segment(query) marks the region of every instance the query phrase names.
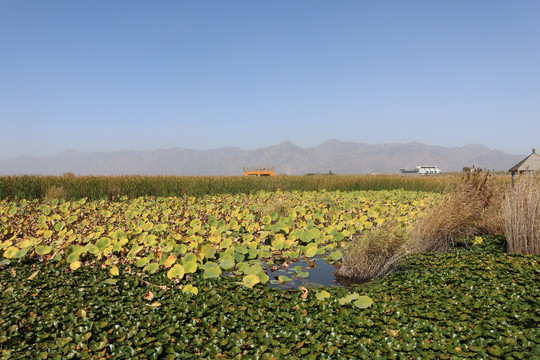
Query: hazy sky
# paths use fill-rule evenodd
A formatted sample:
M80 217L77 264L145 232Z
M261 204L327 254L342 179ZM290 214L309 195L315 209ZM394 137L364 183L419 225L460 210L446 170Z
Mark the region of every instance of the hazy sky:
M177 147L205 150L229 145L251 150L289 140L302 147L315 146L330 138L373 144L417 141L432 145L455 146L476 143L515 154L528 154L533 146L540 148L540 0L453 0L449 1L357 0L298 0L110 1L0 0L0 159L24 155L49 155L68 149L83 151L146 150Z

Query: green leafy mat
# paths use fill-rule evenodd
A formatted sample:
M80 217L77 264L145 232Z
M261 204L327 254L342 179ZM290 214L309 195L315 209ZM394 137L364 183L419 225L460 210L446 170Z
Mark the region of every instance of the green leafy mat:
M407 268L380 281L350 289L341 288L285 290L272 289L259 284L251 288L237 284L238 279L206 279L197 274L189 283L197 283L198 295L194 296L182 286L186 281L171 285L164 270L150 275L127 274L121 266L120 273L111 283L110 269L81 268L71 272L65 265L55 267L50 263L27 262L0 266L0 355L2 359L56 359L79 358L142 359L205 358L209 359L258 358L264 359L397 358L478 358L531 359L540 356L539 257L504 254L500 240L486 239L480 243L445 254L429 254L408 259ZM356 299L368 297L374 302L366 307L355 305Z

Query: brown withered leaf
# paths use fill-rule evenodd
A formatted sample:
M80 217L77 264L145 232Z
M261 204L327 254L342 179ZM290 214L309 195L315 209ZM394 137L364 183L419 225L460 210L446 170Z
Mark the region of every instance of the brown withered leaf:
M309 292L307 288L303 287L299 287L299 290L303 291L302 292L301 296L299 296L303 299L306 299L308 295L308 291Z
M154 299L154 295L151 291L147 291L144 296L144 299L148 301L152 301Z

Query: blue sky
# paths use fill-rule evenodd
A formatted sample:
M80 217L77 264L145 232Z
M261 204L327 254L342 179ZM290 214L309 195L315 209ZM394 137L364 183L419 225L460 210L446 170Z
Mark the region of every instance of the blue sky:
M261 1L75 1L1 0L0 7L0 159L24 155L45 156L69 149L83 151L148 150L177 147L205 150L226 146L255 149L289 140L302 147L315 146L330 138L371 144L420 142L450 147L478 143L513 154L528 154L531 148L540 144L540 1L457 0L447 1L344 1L289 0Z

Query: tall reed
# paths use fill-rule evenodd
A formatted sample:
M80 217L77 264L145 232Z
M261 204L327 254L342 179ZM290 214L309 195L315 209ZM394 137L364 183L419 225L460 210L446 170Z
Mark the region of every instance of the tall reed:
M75 176L71 173L63 176L6 176L0 177L0 199L43 199L50 188L62 188L66 199L75 200L82 198L87 198L91 200L114 198L125 196L132 198L143 196L200 196L227 193L236 194L263 191L316 191L324 189L328 191L383 190L391 190L400 189L412 191L442 192L448 185L456 181L457 177L452 175L424 177L420 176L392 175L321 175L260 177L260 178L236 176L141 176L137 175L108 177L104 176Z
M535 254L540 254L540 173L520 176L511 188L507 192L505 201L503 205L504 226L507 239L508 248L508 252L512 253Z

